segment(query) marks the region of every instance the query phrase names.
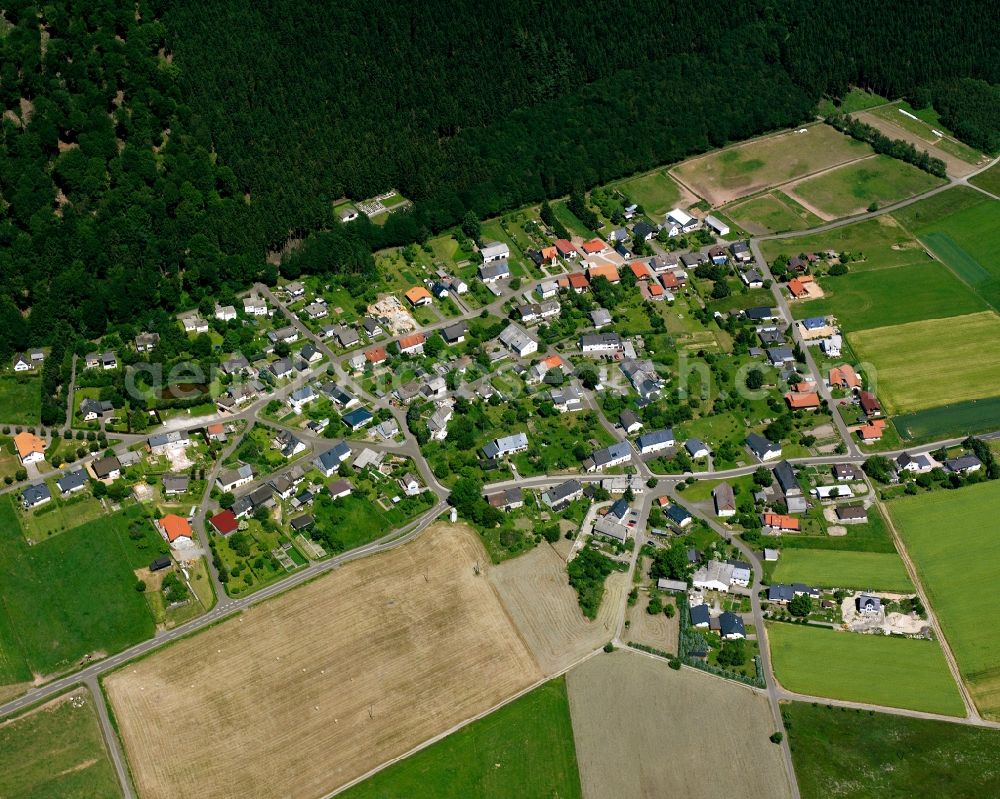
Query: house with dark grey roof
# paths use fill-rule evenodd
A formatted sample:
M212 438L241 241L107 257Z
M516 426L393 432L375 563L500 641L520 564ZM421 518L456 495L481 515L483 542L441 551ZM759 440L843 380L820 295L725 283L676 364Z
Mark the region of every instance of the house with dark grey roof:
M958 457L945 460L943 464L946 471L954 473L971 473L980 470L982 466L982 462L974 455L967 454Z
M671 428L664 429L650 432L639 436L637 440L637 446L641 454L648 454L672 447L675 443L674 435Z
M189 485L189 477L185 475L165 475L162 481L163 491L166 496L171 496L186 493Z
M621 426L627 434L632 434L642 429L643 425L638 416L632 410L626 410L621 412L619 420Z
M710 448L702 441L695 438L690 438L685 443L685 448L692 459L696 459L707 458L710 454Z
M667 518L676 525L682 528L687 526L692 523L692 517L682 506L675 504L670 504L664 511Z
M771 460L781 455L781 445L773 443L763 436L756 433L750 433L747 437L746 442L748 447L751 451L759 460L764 461Z
M732 486L726 482L722 482L713 489L712 493L716 515L723 518L730 517L736 514L736 504L735 497Z
M571 479L559 485L542 493L541 497L543 502L549 507L554 509L558 509L583 496L583 485L577 480Z
M77 470L65 473L57 482L57 486L63 496L69 495L81 490L87 485L88 479L86 474L82 468Z
M856 599L856 606L858 614L867 615L878 615L881 611L881 600L879 597L866 594L861 594Z
M588 461L584 464L588 471L595 471L613 467L628 462L632 455L632 448L628 442L617 442L614 444L594 451Z
M730 611L725 611L719 617L719 632L722 638L727 640L744 639L746 635L744 623L742 617Z
M349 446L344 441L340 441L317 457L313 462L317 469L322 472L325 477L330 477L339 469L340 465L350 457L351 453Z
M868 516L867 509L862 505L844 505L842 506L837 506L835 510L836 516L838 521L843 524L863 524L868 522Z
M709 606L705 604L690 606L689 611L691 626L696 628L705 629L709 628L711 619L710 615Z
M48 502L52 499L51 493L47 485L43 482L35 485L28 485L22 492L21 496L22 504L25 509L31 509Z

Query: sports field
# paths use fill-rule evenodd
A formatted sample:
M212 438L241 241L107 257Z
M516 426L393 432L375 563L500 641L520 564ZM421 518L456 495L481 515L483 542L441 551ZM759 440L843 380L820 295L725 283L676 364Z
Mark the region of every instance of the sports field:
M973 313L989 308L977 294L942 265L925 257L921 262L901 267L870 270L858 269L841 276L820 278L826 296L820 299L790 304L795 318L833 314L847 332Z
M918 719L894 714L848 711L835 707L799 702L783 704L782 711L800 792L803 799L884 799L888 797L943 797L967 799L1000 795L1000 764L996 756L1000 748L1000 731L935 720Z
M1000 615L1000 595L993 589L1000 569L1000 550L995 521L1000 515L1000 482L992 481L953 491L941 491L895 500L888 505L890 514L916 567L930 604L937 617L971 694L982 713L995 720L1000 720L1000 630L982 621Z
M31 679L33 674L47 675L72 667L87 653L112 654L154 634L154 621L143 595L135 591L136 579L133 570L146 565L161 553L161 540L147 521L142 539L132 540L127 533L134 510L92 521L29 547L24 539L8 495L0 500L0 683L15 683Z
M635 177L613 184L613 188L617 188L635 203L641 206L646 214L652 217L664 216L667 212L676 206L682 195L681 189L668 174L665 170L658 170L647 174Z
M822 224L823 220L811 212L790 201L780 192L772 192L729 206L726 210L736 223L752 234L758 235L805 229Z
M981 154L970 147L954 138L941 122L937 112L931 107L915 109L905 101L899 101L870 111L873 116L881 118L891 123L894 127L899 128L919 138L922 144L931 146L931 155L942 157L936 150L941 150L945 153L973 165L978 163L982 158ZM947 134L939 137L935 130Z
M39 424L41 405L41 380L35 375L28 377L9 375L0 376L0 420L5 424L30 426Z
M819 175L805 179L788 189L793 196L802 200L827 218L835 218L863 212L873 203L880 206L894 203L922 193L945 182L941 179L902 161L882 154L845 165Z
M833 166L861 158L873 152L869 146L836 131L828 125L817 124L806 127L804 132L790 131L765 137L686 161L670 170L683 183L714 206L721 206L734 200Z
M938 643L931 641L844 632L817 627L787 623L768 623L767 631L776 679L788 690L802 694L958 716L964 715L964 706Z
M273 796L321 796L503 701L538 680L541 672L514 627L488 579L489 560L475 532L463 526L439 524L426 530L418 539L390 551L352 563L112 673L105 682L140 796L146 798L191 796L209 799L257 794L263 784Z
M16 718L0 723L0 796L23 799L105 799L122 796L119 785L105 747L94 706L94 697L85 688L78 688Z
M554 799L575 799L582 795L564 677L560 677L461 729L427 748L387 768L339 795L347 799L384 799L388 797L406 797L410 799L465 799L469 797L490 797L496 799L527 797L550 797Z
M785 583L800 582L816 587L905 592L913 591L913 587L901 558L895 553L843 551L810 549L788 549L783 551L773 573L772 581Z
M875 364L876 390L885 410L891 414L908 412L1000 395L1000 347L984 346L986 342L1000 342L1000 317L994 312L989 311L944 319L934 319L848 333L848 340L862 361ZM871 378L870 368L866 372Z
M771 262L781 253L790 257L805 252L823 252L831 250L837 253L847 252L859 257L849 265L852 272L906 265L926 262L928 257L920 243L891 216L882 215L872 219L847 225L824 232L800 237L769 240L760 243L765 256Z
M902 439L909 442L932 441L987 432L996 429L997 421L1000 417L1000 396L957 403L907 414L897 415L892 422Z

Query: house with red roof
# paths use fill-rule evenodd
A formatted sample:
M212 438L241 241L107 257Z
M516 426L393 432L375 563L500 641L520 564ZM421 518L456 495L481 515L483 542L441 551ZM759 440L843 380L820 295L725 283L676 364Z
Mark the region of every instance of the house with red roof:
M418 332L411 335L400 338L398 343L401 354L421 354L423 351L423 346L425 342L425 337L423 333Z
M209 522L218 533L224 536L228 535L234 532L238 529L238 521L232 510L225 509L209 519Z
M578 294L582 293L589 289L589 282L583 273L573 273L559 278L558 281L560 288L568 288Z
M876 419L869 423L861 426L858 429L859 436L863 442L870 443L881 440L884 429L886 425L886 421L882 419Z
M642 262L634 262L634 261L629 264L630 269L638 281L644 281L652 279L652 274L647 264Z
M376 365L385 362L388 357L386 349L383 347L375 347L365 352L365 357L368 362Z
M578 256L578 252L571 242L565 239L557 239L555 242L556 249L561 257L569 259L575 258Z
M791 410L817 410L820 406L820 399L818 393L811 391L802 392L801 391L785 393L785 399Z
M828 382L830 386L850 390L861 388L862 383L860 378L853 367L848 364L844 364L830 369L829 373Z
M600 255L608 251L609 247L604 241L596 237L584 243L581 248L585 254L592 255Z
M882 416L882 411L880 403L874 393L867 391L861 391L859 398L860 407L868 418Z

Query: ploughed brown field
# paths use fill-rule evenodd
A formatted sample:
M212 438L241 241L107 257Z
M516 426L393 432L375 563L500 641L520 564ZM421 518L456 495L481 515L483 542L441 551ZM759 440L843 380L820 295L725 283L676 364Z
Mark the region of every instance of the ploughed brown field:
M203 799L239 796L320 796L491 707L541 678L541 671L507 615L485 572L489 561L476 535L465 527L439 524L400 548L352 564L114 673L105 682L141 798L193 796Z

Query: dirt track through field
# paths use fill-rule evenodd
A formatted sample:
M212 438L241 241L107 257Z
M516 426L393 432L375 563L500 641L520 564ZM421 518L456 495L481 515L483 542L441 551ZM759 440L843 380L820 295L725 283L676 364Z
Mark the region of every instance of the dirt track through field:
M623 603L627 576L617 571L607 578L604 598L596 621L588 621L579 609L576 593L568 584L565 560L549 545L543 544L528 553L493 568L490 577L516 626L545 674L557 673L588 653L601 646L614 637L618 611Z
M652 797L680 797L698 799L738 796L744 799L784 799L791 794L780 748L769 741L773 723L767 697L746 687L688 669L673 671L662 661L622 649L610 655L599 655L568 672L567 684L584 799L648 799Z
M354 563L113 674L106 684L141 798L194 797L209 799L240 796L315 797L326 793L512 695L541 677L539 668L510 621L486 575L475 575L475 565L489 563L477 536L463 526L437 525L411 544Z
M910 131L870 112L861 112L854 115L858 120L870 125L892 139L900 139L914 145L918 151L926 151L932 156L940 159L945 163L947 174L959 177L963 177L976 171L981 166L969 163L945 151Z

